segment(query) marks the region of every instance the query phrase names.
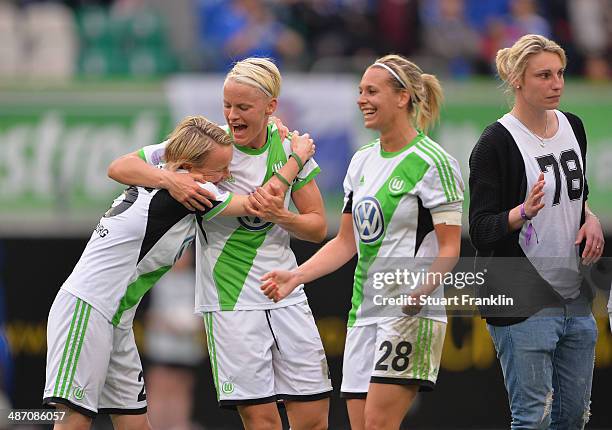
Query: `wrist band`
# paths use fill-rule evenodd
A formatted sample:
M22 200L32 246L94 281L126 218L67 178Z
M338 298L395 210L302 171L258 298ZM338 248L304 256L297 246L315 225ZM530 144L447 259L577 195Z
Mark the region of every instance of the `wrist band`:
M520 215L523 220L531 220L531 217L528 217L525 210L524 203L522 203L520 207Z
M297 154L296 152L292 152L289 156L291 158L292 156L295 160L298 166L300 172L303 169L304 165L304 164L301 159Z
M280 172L276 171L275 173L274 171L274 176L275 176L285 185L289 188L291 187L291 184L289 182Z

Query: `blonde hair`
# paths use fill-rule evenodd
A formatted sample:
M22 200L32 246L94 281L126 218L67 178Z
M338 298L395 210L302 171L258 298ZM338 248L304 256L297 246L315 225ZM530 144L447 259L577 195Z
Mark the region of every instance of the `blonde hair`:
M421 69L415 64L402 56L394 54L390 54L380 58L370 67L379 67L382 65L391 69L395 74L389 72L389 81L392 86L398 90L407 90L411 98L411 102L408 107L408 113L419 129L426 131L438 120L443 97L442 89L438 80L434 75L423 73Z
M189 163L195 166L200 166L205 160L208 155L215 145L220 145L225 146L232 145L232 140L224 130L219 127L213 122L202 116L189 116L182 120L168 137L168 144L165 149L165 158L167 168L172 169L180 168L183 164Z
M250 57L236 63L226 76L225 83L230 79L260 89L267 97L276 98L280 95L281 81L281 76L277 67L271 59L267 58L262 58Z
M555 42L541 35L529 34L521 37L512 47L500 49L496 55L496 64L497 72L500 78L507 85L506 92L512 92L515 84L523 78L530 57L541 52L548 52L556 54L560 57L564 68L567 63L565 51Z

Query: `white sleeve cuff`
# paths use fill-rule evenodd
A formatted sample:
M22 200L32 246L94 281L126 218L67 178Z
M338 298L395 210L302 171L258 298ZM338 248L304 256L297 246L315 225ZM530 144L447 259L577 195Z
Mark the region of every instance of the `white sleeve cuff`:
M432 219L434 225L442 224L460 226L462 225L462 213L457 211L446 211L440 212L432 213Z

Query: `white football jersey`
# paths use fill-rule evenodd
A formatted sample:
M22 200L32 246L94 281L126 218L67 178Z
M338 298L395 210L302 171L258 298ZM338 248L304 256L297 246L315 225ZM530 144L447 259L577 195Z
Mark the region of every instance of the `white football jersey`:
M559 129L553 137L542 141L537 137L513 115L506 114L498 120L511 134L523 158L527 182L527 194L531 191L539 176L543 171L545 180L543 201L545 206L534 218L523 225L519 238L521 248L541 276L552 285L555 290L565 298L574 298L578 296L582 279L578 267L579 246L575 245L576 236L580 227L585 179L581 148L565 115L559 111L554 110L559 122Z
M196 263L196 312L227 310L271 309L292 305L306 300L302 284L285 299L277 303L270 301L260 290L261 276L272 270L291 270L297 267L296 259L289 245L290 239L288 232L278 226L259 218L246 216L237 218L220 217L202 224L202 228L197 230ZM287 161L291 151L290 141L286 139L281 143L277 127L271 124L268 128L268 137L264 146L256 149L234 145L233 157L230 166L231 177L219 184L220 190L245 195L251 193L270 179L275 171L279 170ZM309 159L292 185L292 189L286 194L285 207L289 205L291 192L295 192L311 181L321 171L314 159ZM167 142L142 148L139 155L151 165L163 161L163 152Z
M115 199L111 207L99 221L79 261L61 288L90 304L116 326L123 328L131 327L136 308L144 294L167 272L194 238L195 232L194 226L196 217L164 190L136 187L129 187L122 195ZM211 182L200 185L217 196L213 207L196 216L205 220L211 220L229 204L232 194L228 192L220 192Z
M461 211L464 187L457 161L423 133L419 133L412 142L400 151L391 153L383 151L379 139L357 151L351 161L344 181L345 201L345 213L352 212L354 237L358 252L358 263L355 271L352 302L348 322L349 326L376 323L376 317L372 317L372 303L374 295L385 292L374 288L372 280L374 272L388 270L400 263L409 264L414 272L427 269L426 262L438 255L438 244L433 225L431 213L446 211ZM444 307L434 310L424 307L419 315L446 322ZM443 288L439 287L433 294L434 297L443 297Z

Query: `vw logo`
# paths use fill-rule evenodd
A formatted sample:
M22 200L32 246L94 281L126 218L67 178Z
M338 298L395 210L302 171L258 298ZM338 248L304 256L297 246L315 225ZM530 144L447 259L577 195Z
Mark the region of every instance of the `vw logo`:
M245 228L250 231L260 231L272 226L272 223L264 220L258 217L243 216L245 217L238 217L238 222Z
M375 198L368 197L361 200L356 206L353 212L354 221L361 240L364 243L370 243L374 242L380 238L384 231L384 220L381 207L379 203Z
M393 194L399 193L403 190L405 182L402 178L398 176L394 176L389 182L388 187L389 191Z

